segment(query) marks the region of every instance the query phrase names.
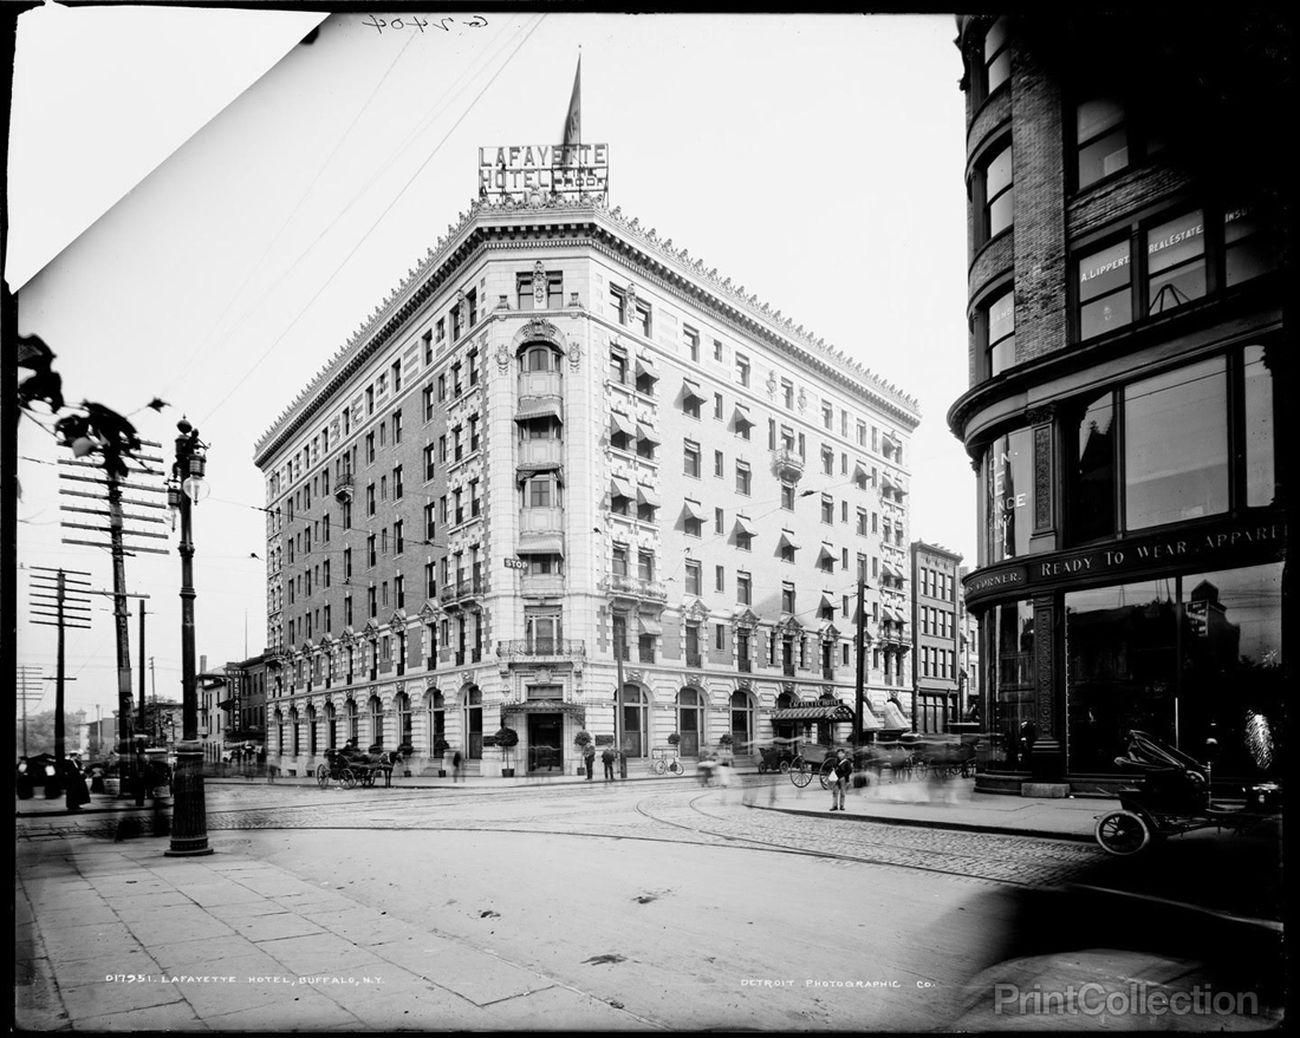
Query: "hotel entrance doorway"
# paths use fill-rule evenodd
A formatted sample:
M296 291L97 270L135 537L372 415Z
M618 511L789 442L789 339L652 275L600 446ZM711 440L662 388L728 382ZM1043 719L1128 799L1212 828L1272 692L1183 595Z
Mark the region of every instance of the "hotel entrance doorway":
M528 769L530 773L559 770L563 774L563 756L561 746L563 724L561 713L533 713L528 716Z

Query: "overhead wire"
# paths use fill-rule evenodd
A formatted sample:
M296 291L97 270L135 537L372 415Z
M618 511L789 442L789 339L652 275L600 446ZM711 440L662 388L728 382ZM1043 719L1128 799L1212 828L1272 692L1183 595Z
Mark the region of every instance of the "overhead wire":
M378 216L328 277L283 330L229 391L203 418L204 425L215 415L271 354L337 277L352 258L442 148L447 141L509 65L515 56L545 19L544 13L535 21L502 64L492 75L425 158L383 209Z

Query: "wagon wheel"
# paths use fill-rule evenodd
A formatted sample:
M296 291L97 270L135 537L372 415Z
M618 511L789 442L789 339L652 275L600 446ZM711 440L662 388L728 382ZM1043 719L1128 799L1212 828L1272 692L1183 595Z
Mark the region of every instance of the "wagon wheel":
M789 773L791 766L791 762L787 759L783 759L778 763L779 771L783 774Z
M830 789L831 780L831 776L834 772L835 762L828 758L822 762L819 771L819 779L821 787L825 790Z
M328 764L322 763L316 768L316 778L319 788L325 788L328 786L330 777L330 769Z
M1109 853L1118 856L1129 856L1137 853L1149 844L1151 835L1149 827L1140 815L1124 810L1116 810L1103 815L1096 824L1094 834L1101 847Z
M337 776L340 783L345 789L353 789L357 784L357 776L353 769L345 766Z
M812 766L806 761L800 759L788 765L788 774L793 784L800 788L806 787L812 781Z

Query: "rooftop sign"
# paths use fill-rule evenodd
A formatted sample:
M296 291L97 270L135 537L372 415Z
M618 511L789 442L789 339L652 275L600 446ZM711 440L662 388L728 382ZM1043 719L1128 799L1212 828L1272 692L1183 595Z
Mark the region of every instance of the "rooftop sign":
M533 193L569 195L595 195L607 202L608 176L608 144L571 144L565 145L480 147L478 164L479 198L496 200L526 198Z

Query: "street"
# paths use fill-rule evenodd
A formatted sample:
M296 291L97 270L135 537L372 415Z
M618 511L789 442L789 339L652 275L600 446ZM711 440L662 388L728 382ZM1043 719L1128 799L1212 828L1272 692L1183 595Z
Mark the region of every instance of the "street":
M982 994L967 987L974 973L1000 958L1006 937L1024 925L1022 895L1095 874L1102 853L1091 843L899 825L761 809L765 797L822 808L825 795L752 775L749 788L703 789L688 780L524 786L485 792L466 788L321 790L311 785L212 783L208 795L212 857L164 859L165 837L114 840L121 818L111 814L22 819L17 851L22 961L24 899L35 917L32 958L46 961L57 982L41 995L40 977L19 986L18 1009L58 1027L60 1006L81 1025L94 1027L424 1029L465 1027L822 1030L945 1030ZM149 978L129 985L104 979L114 973ZM122 955L104 957L115 937L123 939Z

